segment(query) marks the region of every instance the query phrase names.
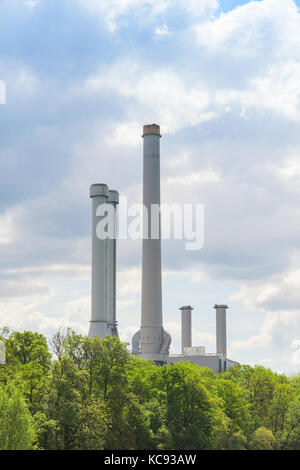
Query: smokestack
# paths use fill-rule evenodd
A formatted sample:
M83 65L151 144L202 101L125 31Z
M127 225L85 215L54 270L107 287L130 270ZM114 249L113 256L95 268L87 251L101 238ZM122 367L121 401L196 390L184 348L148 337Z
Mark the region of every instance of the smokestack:
M106 184L93 184L90 188L90 196L92 199L92 295L91 318L89 332L90 337L98 336L100 339L105 337L109 334L107 327L107 297L106 293L107 287L107 240L97 236L97 229L98 225L105 216L107 199L109 192Z
M142 286L141 327L140 331L134 335L132 342L132 349L134 354L141 354L144 359L154 360L158 363L162 363L167 362L171 337L163 328L162 307L161 255L161 245L160 212L158 215L158 228L156 222L151 220L151 209L153 205L160 209L160 126L153 124L143 126L143 193L144 215L144 236L142 244ZM147 228L148 239L147 237L145 228ZM152 237L154 232L157 237Z
M228 309L228 305L217 305L217 303L214 307L216 310L216 336L217 354L224 356L226 359L227 352L227 348L226 325L226 309Z
M186 354L185 353L185 348L188 347L192 347L192 312L193 308L189 305L188 306L184 306L180 308L181 312L181 333L182 345L181 350L182 355Z
M107 207L109 211L108 215L109 225L107 243L107 300L106 304L107 312L107 324L110 336L118 336L116 316L116 247L117 225L117 206L119 202L119 195L117 191L109 189L107 203Z

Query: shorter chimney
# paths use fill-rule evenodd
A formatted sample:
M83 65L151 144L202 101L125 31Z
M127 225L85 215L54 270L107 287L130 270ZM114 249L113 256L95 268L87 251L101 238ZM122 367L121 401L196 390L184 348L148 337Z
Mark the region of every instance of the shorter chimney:
M217 305L217 303L214 307L216 310L216 340L217 354L222 356L226 358L227 352L227 348L226 325L226 309L229 307L226 305Z
M192 312L193 308L189 305L187 306L183 306L178 310L181 310L181 326L182 348L182 355L186 354L185 353L185 348L189 348L192 347Z

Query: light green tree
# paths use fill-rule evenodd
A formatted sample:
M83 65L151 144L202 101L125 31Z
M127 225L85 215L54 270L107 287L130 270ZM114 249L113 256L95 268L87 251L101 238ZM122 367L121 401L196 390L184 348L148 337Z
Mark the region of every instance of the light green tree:
M275 442L275 438L272 433L272 431L264 427L258 427L252 435L249 440L248 447L251 450L273 450Z
M4 388L0 388L0 450L25 450L32 449L36 440L36 436L34 424L32 417L27 407L21 392L15 388L11 383Z
M48 349L46 338L41 334L35 333L28 331L22 332L13 332L6 341L6 358L8 364L19 364L24 365L33 362L40 364L45 371L49 370L51 362L51 354Z

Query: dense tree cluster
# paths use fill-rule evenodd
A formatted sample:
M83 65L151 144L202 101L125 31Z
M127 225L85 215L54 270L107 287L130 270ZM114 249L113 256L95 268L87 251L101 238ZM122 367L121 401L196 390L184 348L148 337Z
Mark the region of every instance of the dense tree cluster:
M300 449L300 376L292 377L277 374L261 366L235 366L225 373L216 375L211 370L186 362L159 367L150 362L131 355L124 344L116 338L93 339L79 335L70 330L57 332L51 343L52 357L44 335L27 331L20 333L3 328L0 332L0 338L6 344L6 363L0 366L0 449L180 449L250 449Z

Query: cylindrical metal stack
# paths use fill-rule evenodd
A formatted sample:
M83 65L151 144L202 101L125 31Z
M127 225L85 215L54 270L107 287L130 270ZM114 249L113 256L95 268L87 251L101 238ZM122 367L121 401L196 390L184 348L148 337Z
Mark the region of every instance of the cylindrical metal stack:
M160 127L155 124L143 126L143 190L144 220L142 250L142 291L141 324L140 332L138 332L134 335L132 345L134 354L141 354L144 359L154 360L158 363L163 363L167 361L171 339L170 335L163 329L162 306L161 250L160 205Z
M110 190L108 194L107 204L111 209L111 215L108 216L109 224L109 231L107 241L107 315L108 327L112 336L118 336L116 313L116 248L117 226L117 206L119 202L119 196L118 191Z
M184 306L180 308L181 312L181 329L182 349L182 353L184 356L185 352L185 347L191 348L192 346L192 312L193 308L189 305L188 306Z
M216 344L217 354L222 356L226 358L227 352L227 348L226 325L226 309L229 307L226 305L217 305L217 303L214 307L216 310Z
M117 191L109 190L106 184L99 183L91 185L90 192L90 196L92 199L92 299L91 318L89 332L90 337L98 336L100 338L113 335L117 336L116 309L116 207L118 203L118 195Z
M144 215L144 234L148 239L144 238L142 244L142 302L141 325L141 354L145 357L149 354L159 354L162 342L162 297L161 274L161 245L160 236L156 239L151 239L152 226L151 213L152 204L160 205L160 128L156 125L144 126L143 139L143 200L144 208L147 212ZM146 234L145 223L148 229Z

